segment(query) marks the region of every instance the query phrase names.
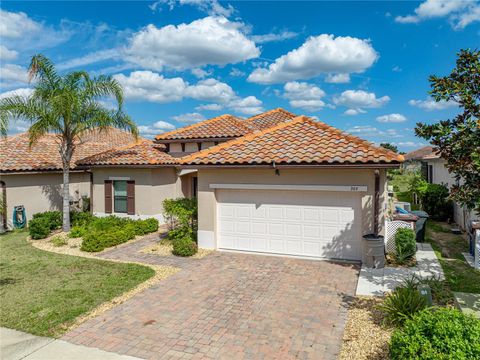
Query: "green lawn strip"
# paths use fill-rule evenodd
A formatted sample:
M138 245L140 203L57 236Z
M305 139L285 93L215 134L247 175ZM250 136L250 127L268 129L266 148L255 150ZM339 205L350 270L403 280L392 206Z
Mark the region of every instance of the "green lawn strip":
M431 244L438 258L443 269L448 286L453 291L457 292L480 293L480 271L474 269L468 265L461 252L468 252L468 245L463 238L459 235L452 234L447 228L440 223L429 221L427 225L427 239Z
M137 285L153 276L155 272L151 268L135 264L126 264L51 253L34 248L26 240L27 233L22 230L0 236L0 326L24 331L37 335L55 337L62 335L78 316L86 313L103 303L133 288Z

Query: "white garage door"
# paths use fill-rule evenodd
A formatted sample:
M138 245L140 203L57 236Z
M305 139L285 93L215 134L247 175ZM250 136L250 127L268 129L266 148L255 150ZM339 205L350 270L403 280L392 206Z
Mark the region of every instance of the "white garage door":
M219 248L224 249L326 258L360 260L360 244L361 201L359 193L343 192L308 191L230 190L217 190L218 211L217 230Z

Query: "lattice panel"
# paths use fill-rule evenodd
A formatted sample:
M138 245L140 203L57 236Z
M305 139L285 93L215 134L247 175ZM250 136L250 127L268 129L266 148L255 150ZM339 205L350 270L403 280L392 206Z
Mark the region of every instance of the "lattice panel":
M413 222L408 222L402 221L396 220L398 221L386 221L385 224L385 248L387 253L396 253L395 242L395 235L397 231L397 229L402 228L409 228L413 229Z

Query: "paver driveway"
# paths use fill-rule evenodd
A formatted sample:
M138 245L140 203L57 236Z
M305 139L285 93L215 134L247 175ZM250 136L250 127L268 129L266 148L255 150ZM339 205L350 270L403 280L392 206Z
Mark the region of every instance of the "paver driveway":
M191 359L217 358L230 359L241 358L254 359L293 358L334 359L339 351L347 313L347 302L354 294L359 269L356 265L255 255L216 252L200 260L180 261L181 271L130 299L125 303L85 323L65 335L64 339L71 342L138 357L152 359L167 359L172 358ZM129 248L123 248L121 252L127 252Z

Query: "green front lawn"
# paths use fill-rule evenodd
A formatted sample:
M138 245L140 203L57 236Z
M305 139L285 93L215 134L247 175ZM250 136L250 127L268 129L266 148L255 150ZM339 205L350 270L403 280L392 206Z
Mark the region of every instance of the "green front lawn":
M451 290L457 292L480 293L480 271L474 269L467 264L461 252L468 252L468 244L461 235L456 235L451 233L447 224L439 222L434 222L430 220L427 223L427 241L430 242L438 257L445 274L447 284Z
M137 285L153 276L155 272L151 268L134 264L126 264L51 253L34 248L26 241L27 231L17 231L4 235L0 235L0 326L24 331L37 335L57 337L64 333L79 315L85 314L99 305L133 288Z

